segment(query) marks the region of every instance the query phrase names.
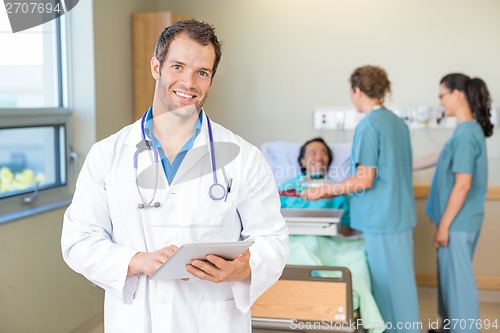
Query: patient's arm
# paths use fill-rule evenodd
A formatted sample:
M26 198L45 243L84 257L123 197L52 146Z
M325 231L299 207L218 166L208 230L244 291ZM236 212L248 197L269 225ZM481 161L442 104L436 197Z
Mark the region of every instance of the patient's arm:
M338 228L338 233L343 236L348 237L355 233L355 230L351 229L349 226L345 226L339 225Z
M424 156L418 159L413 162L413 171L417 171L432 167L436 165L439 155L439 150L438 152L434 152Z
M317 188L310 188L300 193L300 196L306 200L317 200L322 197L330 195L337 196L346 194L363 192L372 187L376 174L376 168L359 164L357 167L356 174L349 178L337 183L329 183Z
M279 192L280 197L301 197L301 195L294 189L290 190L286 190L282 191ZM323 199L330 199L336 197L333 195L324 195L320 198Z

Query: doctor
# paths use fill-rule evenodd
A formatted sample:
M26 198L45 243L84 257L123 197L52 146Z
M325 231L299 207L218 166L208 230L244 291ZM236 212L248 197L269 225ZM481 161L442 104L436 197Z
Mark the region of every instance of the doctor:
M250 307L255 300L279 278L288 256L287 229L279 209L279 198L271 171L258 149L223 127L211 121L202 109L221 56L221 46L211 25L189 19L167 27L159 37L151 63L151 72L156 82L153 104L140 120L96 144L91 148L80 174L72 203L65 213L61 244L64 259L71 268L105 290L105 332L251 332ZM184 243L237 241L247 239L256 241L247 251L231 262L213 255L206 256L207 261L193 260L187 269L194 276L187 280L156 281L148 278Z

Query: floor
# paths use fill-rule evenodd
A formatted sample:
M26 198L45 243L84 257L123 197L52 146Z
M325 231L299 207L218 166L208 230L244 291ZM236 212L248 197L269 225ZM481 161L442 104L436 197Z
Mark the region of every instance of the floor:
M437 310L437 294L435 288L420 287L418 291L419 295L420 313L422 328L422 333L427 331L432 324L438 319ZM495 322L500 326L500 291L480 291L479 295L480 303L480 310L481 318L485 323L488 318L491 324ZM71 333L104 333L102 317L96 319L77 330ZM483 329L482 332L487 333L500 332L500 328L492 328L488 329Z
M437 311L437 292L435 288L429 288L419 287L418 293L419 299L420 315L422 326L422 332L426 332L430 328L435 328L428 326L435 323L438 318ZM487 291L481 290L479 291L480 309L480 315L483 322L487 319L492 323L496 322L499 327L500 327L500 291ZM500 332L500 328L491 328L489 329L483 329L481 332L487 333Z

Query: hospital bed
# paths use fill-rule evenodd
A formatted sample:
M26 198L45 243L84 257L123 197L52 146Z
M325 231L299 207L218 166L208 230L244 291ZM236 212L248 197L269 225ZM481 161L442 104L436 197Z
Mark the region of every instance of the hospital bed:
M358 236L354 237L321 237L325 236L336 236L341 215L332 212L333 217L320 219L316 216L306 216L312 212L304 208L302 214L297 217L297 212L282 211L289 228L291 239L296 235L301 235L299 242L291 242L289 260L282 277L278 282L280 286L285 281L290 280L289 273L291 267L294 275L298 274L295 265L309 268L316 273L311 276L311 270L299 274L303 279L294 280L297 286L306 286L311 283L311 278L332 277L323 272L331 267L339 270L345 278L342 282L346 287L344 302L353 315L346 314L346 318L353 318L360 317L370 333L378 333L383 331L383 320L371 292L371 283L365 253L365 247L363 239ZM281 141L264 143L261 149L274 174L277 185L297 176L301 170L297 160L301 144ZM351 145L343 143L330 145L335 158L329 168L329 178L335 181L342 180L350 175L350 157ZM270 324L271 318L260 318L252 307L253 323L257 329L264 323ZM270 302L276 302L275 306L279 306L280 300L272 297ZM298 325L296 330L289 330L293 332L315 332L298 330ZM339 281L327 280L328 283L339 283ZM325 268L319 273L318 267ZM260 300L255 304L260 307ZM308 312L304 306L304 311Z
M290 265L285 267L284 271L280 279L257 300L252 307L252 325L253 333L300 332L306 333L355 332L362 330L352 310L351 285L351 276L348 269L340 267L310 266L294 266ZM315 272L326 272L328 276L320 276Z

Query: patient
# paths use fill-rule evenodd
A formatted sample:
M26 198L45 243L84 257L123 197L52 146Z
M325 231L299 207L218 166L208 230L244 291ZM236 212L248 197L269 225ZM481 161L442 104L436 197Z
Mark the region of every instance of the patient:
M315 201L311 201L305 200L297 195L306 188L320 186L323 182L330 181L327 176L329 167L334 157L331 150L323 139L318 137L307 141L300 149L298 161L301 168L301 172L298 176L287 181L278 187L280 194L281 208L310 209L342 209L344 212L339 229L339 233L345 236L349 236L352 231L349 227L349 200L347 196L325 197Z
M289 253L287 265L325 266L337 266L346 267L351 271L352 277L353 299L353 309L359 309L365 327L369 333L381 333L384 323L372 294L369 272L366 261L364 240L358 237L337 237L314 235L289 235ZM349 196L323 197L315 201L308 201L301 198L298 194L307 188L318 186L323 182L332 181L327 174L344 174L344 172L331 172L336 170L328 170L334 157L332 151L322 138L315 138L308 141L301 147L298 161L301 168L301 173L295 177L278 186L280 193L281 208L308 209L344 209L344 214L337 232L344 236L350 236L359 233L350 228ZM316 276L328 277L330 272L322 271L315 271Z

